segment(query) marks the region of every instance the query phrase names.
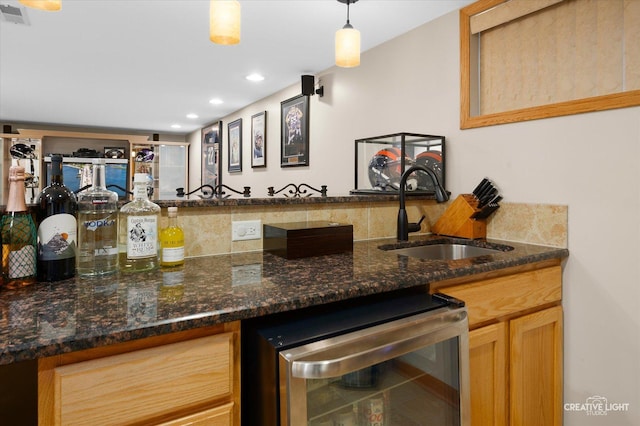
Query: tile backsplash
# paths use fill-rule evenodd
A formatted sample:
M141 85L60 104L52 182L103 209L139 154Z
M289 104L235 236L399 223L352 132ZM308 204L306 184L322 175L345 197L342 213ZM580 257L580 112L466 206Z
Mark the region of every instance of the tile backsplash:
M354 228L354 240L363 240L395 237L398 209L398 202L386 201L382 202L368 201L369 202L242 206L189 207L179 209L179 222L185 231L186 255L190 257L262 250L262 240L231 241L231 221L260 220L264 223L275 223L323 220L352 224ZM560 205L528 204L502 203L500 209L488 220L487 233L488 238L531 243L559 247L566 247L568 238L568 207ZM445 210L447 204L439 204L434 201L407 201L407 210L409 221L416 222L425 214L421 233L429 233L431 224L435 223ZM166 212L163 208L162 227L166 222Z

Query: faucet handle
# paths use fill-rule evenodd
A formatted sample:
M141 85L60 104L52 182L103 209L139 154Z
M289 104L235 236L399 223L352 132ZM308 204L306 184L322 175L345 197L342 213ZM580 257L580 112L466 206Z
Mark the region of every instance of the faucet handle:
M421 224L425 218L425 215L422 215L422 216L418 222L416 223L409 223L408 226L408 232L417 232L421 230Z

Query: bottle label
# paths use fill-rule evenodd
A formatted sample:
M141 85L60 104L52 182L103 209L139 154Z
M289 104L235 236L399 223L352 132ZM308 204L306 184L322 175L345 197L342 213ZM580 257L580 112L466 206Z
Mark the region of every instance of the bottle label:
M162 248L162 262L176 262L184 260L184 246L180 247L176 247L168 248L169 247Z
M129 216L127 219L127 258L132 259L137 259L157 256L157 217L154 215L150 216Z
M38 250L40 259L45 261L58 260L70 258L75 258L76 254L77 222L75 216L65 213L52 215L46 218L42 221L38 229Z
M116 221L110 214L108 216L101 218L85 220L81 220L79 227L84 230L84 235L90 232L95 234L91 239L91 241L95 241L94 256L117 256L118 252L116 238L117 238ZM86 241L80 241L80 251L82 254L86 244L90 249L93 244L88 244ZM78 218L82 219L81 216L86 216L81 213ZM81 233L81 240L82 238L83 233Z
M14 279L23 277L36 276L36 256L35 247L31 245L27 245L16 251L9 252L8 263L8 279Z

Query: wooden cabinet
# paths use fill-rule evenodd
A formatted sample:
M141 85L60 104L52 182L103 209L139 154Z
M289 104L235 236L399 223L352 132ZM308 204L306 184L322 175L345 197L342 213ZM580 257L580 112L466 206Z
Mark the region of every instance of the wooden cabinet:
M497 277L473 277L437 283L431 290L442 292L465 301L468 309L469 321L471 425L476 426L498 426L502 425L519 426L559 426L562 422L562 365L563 347L561 293L561 267L559 262L540 264L538 268L514 269L509 274Z
M507 378L508 368L507 364L508 342L507 323L501 322L470 331L469 335L470 379L471 421L472 426L486 425L491 426L507 426Z
M38 376L39 387L38 398L39 425L89 424L112 425L145 424L186 425L239 425L239 324L231 323L216 327L189 331L46 358L39 361Z

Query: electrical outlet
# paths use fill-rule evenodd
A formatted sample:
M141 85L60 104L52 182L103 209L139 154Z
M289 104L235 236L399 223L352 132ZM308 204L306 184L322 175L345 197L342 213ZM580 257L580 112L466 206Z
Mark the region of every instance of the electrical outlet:
M253 220L249 221L232 221L232 241L237 241L258 239L262 239L262 233L261 220Z

